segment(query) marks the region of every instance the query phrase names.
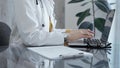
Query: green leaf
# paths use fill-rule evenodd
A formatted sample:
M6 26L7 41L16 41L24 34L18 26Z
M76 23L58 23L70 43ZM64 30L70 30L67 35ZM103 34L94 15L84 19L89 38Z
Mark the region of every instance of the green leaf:
M89 15L90 13L90 9L91 8L87 9L84 11L76 14L77 17L82 17L84 15Z
M79 29L88 29L93 30L93 24L91 22L87 21L83 22L81 25L80 23Z
M102 32L103 32L104 28L105 20L104 18L97 18L94 20L94 24L97 29Z
M80 5L83 6L84 6L90 2L86 2L82 4Z
M110 3L110 5L115 5L117 3Z
M69 64L68 65L74 68L83 68L83 67L75 65Z
M85 0L71 0L71 1L67 3L71 4L69 3L74 3L83 2Z
M88 9L84 11L77 14L75 15L80 18L78 20L77 22L77 25L79 25L86 17L92 15L90 13L90 9Z
M99 0L95 1L96 6L101 10L104 12L108 13L110 11L110 7L109 9L107 1L103 0Z

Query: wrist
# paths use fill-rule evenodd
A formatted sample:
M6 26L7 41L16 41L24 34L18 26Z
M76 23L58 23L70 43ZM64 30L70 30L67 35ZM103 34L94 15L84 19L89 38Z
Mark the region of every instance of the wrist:
M65 33L70 33L71 31L71 29L66 29Z
M68 39L68 35L67 33L64 37L64 45L67 46L69 41Z

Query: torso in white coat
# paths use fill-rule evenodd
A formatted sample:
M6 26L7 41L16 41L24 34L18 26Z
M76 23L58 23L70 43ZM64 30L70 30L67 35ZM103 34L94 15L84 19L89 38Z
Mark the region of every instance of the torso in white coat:
M64 42L64 36L62 32L64 32L64 30L60 31L58 31L55 29L56 21L54 17L54 4L53 0L13 0L14 12L13 20L14 20L12 24L12 32L10 40L10 44L14 44L17 43L33 46L50 45L56 45L63 44ZM49 17L50 17L52 22L53 28L53 32L49 32ZM38 1L38 4L35 2Z

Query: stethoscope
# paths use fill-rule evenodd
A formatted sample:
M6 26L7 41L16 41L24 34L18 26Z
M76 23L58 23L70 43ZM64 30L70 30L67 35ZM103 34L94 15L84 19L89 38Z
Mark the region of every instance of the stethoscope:
M39 1L40 1L40 2L43 9L43 5L42 0L39 0L38 2L38 0L36 0L36 5L40 4L39 3Z
M36 0L36 5L40 4L39 3L38 0ZM40 0L39 1L42 3L42 1Z
M42 0L36 0L36 5L38 5L40 3L40 4L43 10L42 11L43 12L42 14L42 19L44 15L43 14L44 13L43 4ZM42 24L43 28L45 25ZM40 2L39 2L40 1ZM50 16L50 15L49 15Z
M38 0L36 0L36 5L38 5Z

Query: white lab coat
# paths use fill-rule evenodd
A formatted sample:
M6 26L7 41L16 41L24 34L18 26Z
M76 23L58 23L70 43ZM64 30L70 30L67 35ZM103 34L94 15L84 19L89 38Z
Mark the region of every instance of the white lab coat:
M5 51L7 62L7 68L19 68L15 66L20 65L25 67L21 67L23 68L27 68L29 67L26 67L29 63L21 65L22 64L19 64L24 62L24 60L28 60L28 62L32 63L29 59L32 57L34 57L34 55L31 55L32 54L30 51L29 54L30 53L31 56L27 53L24 53L27 51L25 47L22 45L25 44L27 46L35 46L52 45L56 45L63 44L64 42L64 34L65 30L61 30L55 29L56 21L54 17L54 4L53 0L38 0L38 5L36 5L36 0L0 0L0 21L7 23L10 27L12 31L11 33L10 42L10 47ZM53 26L53 32L49 32L49 17L50 15ZM19 62L20 58L24 59L23 61ZM33 68L32 66L29 68Z
M55 29L56 21L54 17L54 4L53 0L38 0L38 5L36 4L36 0L13 0L14 6L14 10L15 10L13 19L14 19L12 26L12 32L10 40L11 40L10 43L20 43L20 42L26 45L30 46L34 46L49 45L56 45L63 44L64 42L64 34L62 32L66 31L64 30L59 30ZM53 26L53 32L49 32L49 18L50 16Z

